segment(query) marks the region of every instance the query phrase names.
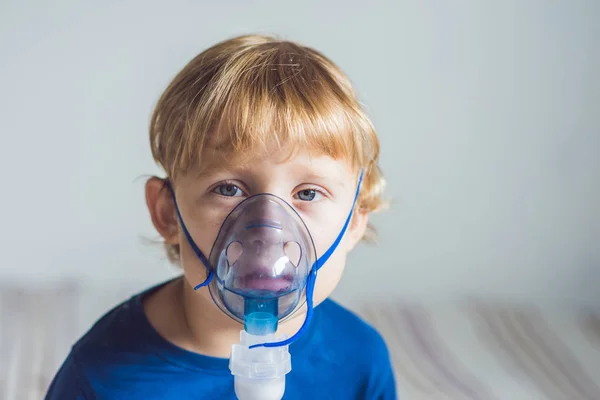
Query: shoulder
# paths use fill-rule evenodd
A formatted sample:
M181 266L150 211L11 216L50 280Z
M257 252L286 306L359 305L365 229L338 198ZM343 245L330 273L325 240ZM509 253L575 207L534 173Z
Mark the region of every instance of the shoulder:
M376 329L370 324L348 309L331 299L328 299L318 306L320 331L334 342L348 351L355 353L355 357L359 358L363 358L370 363L379 361L387 363L389 358L388 349L384 339Z
M107 363L103 362L115 350L111 347L119 340L126 328L128 301L114 308L97 321L91 329L72 347L70 352L52 381L45 398L46 400L63 399L69 398L78 399L93 398L94 396L91 386L90 375L95 367L101 367Z
M107 312L93 324L91 328L73 345L69 354L54 378L48 392L47 399L76 398L70 393L83 393L87 399L92 391L93 383L99 379L104 379L111 375L111 370L140 363L148 357L148 345L151 334L148 324L143 315L142 297L155 288L151 288L124 301Z
M54 400L69 399L80 400L93 398L93 392L90 387L89 382L83 374L72 352L64 362L50 384L45 396L44 400Z
M91 359L110 356L116 354L122 357L125 350L129 358L134 354L147 352L148 348L156 341L156 334L145 314L143 301L166 286L174 280L170 280L149 288L132 296L111 309L95 322L92 326L79 340L72 348L72 353L83 363L87 363Z
M331 299L328 299L318 306L318 311L321 315L319 321L324 329L335 331L335 336L344 336L353 341L359 341L365 344L369 344L380 347L386 347L383 338L375 328L356 314L350 310Z
M136 344L135 337L139 335L139 332L142 328L137 313L142 309L141 300L136 296L122 303L105 313L75 344L72 349L72 354L74 354L81 363L86 362L88 358L109 352L113 352L123 348Z
M320 350L321 354L330 354L331 359L337 360L338 371L345 370L361 387L362 398L382 400L389 400L396 399L396 386L394 372L385 340L375 328L351 311L332 300L327 300L318 306L318 335L322 346Z

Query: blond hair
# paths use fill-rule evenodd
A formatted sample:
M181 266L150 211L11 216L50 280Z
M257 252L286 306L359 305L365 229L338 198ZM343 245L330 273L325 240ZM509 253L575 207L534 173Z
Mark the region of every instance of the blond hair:
M378 211L384 204L382 197L384 180L378 164L379 142L372 123L361 107L348 79L334 63L316 50L295 43L264 35L246 35L220 42L196 56L174 78L158 101L151 119L150 138L153 157L171 180L201 165L203 156L210 150L211 156L226 155L242 162L273 145L280 146L291 145L293 149L306 149L315 153L349 161L357 171L362 168L365 172L357 207L366 212ZM167 246L167 253L172 261L178 260L179 250L178 246ZM370 226L364 239L374 239L374 229Z

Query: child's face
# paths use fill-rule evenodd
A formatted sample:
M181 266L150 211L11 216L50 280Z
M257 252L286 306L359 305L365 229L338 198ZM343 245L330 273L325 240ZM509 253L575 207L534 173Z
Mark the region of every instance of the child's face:
M204 159L204 169L180 178L175 183L175 192L182 217L191 235L202 252L208 256L223 222L234 207L249 196L260 193L271 193L283 199L293 206L306 224L312 236L318 258L332 245L343 226L353 204L359 172L352 169L346 162L325 156L311 156L307 153L299 152L290 159L269 155L255 160L242 167L230 166ZM206 268L192 250L177 221L172 201L164 197L166 190L160 194L148 196L148 203L155 225L169 244L180 244L180 256L185 276L191 286L201 283L206 277ZM345 264L347 254L361 238L367 225L367 214L356 211L343 239L332 256L319 271L314 299L316 305L330 295L340 280ZM152 190L150 181L147 190Z

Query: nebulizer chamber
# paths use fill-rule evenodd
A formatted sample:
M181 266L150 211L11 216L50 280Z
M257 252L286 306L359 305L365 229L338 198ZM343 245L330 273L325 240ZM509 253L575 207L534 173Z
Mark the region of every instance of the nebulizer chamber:
M261 194L247 199L238 205L225 220L211 251L208 262L213 266L214 276L209 285L209 289L214 301L227 315L244 324L244 329L240 334L240 343L233 346L229 365L234 378L236 394L239 400L280 400L285 392L285 375L291 371L291 358L287 345L272 345L283 341L286 337L276 337L278 323L290 317L303 303L308 274L316 259L315 249L307 227L292 207L275 195Z

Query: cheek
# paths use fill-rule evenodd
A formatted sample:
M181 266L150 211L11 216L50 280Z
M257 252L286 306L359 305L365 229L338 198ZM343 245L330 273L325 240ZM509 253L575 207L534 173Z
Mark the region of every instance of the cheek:
M318 271L317 283L315 287L314 300L314 304L315 306L330 296L340 281L345 267L346 259L346 253L340 249L336 251L323 267Z
M317 283L315 288L314 299L315 306L324 300L329 297L340 281L345 267L347 253L348 231L346 233L332 255L318 272ZM311 219L307 224L314 241L318 257L321 257L330 247L334 242L341 230L347 216L341 206L336 210L330 210L329 215L321 219L320 222L315 219ZM323 224L323 220L332 222Z
M199 259L183 234L179 235L181 240L180 251L180 263L187 281L194 286L195 286L201 283L206 279L208 272L201 260ZM203 247L200 243L196 242L199 248L204 252ZM195 240L199 240L196 237Z
M186 219L184 219L185 224L194 242L202 252L207 259L210 255L210 252L223 221L227 214L222 211L218 211L206 208L203 210L197 210ZM197 256L182 229L180 229L179 234L181 263L187 276L188 272L198 274L204 277L206 274L206 268L202 262Z
M305 217L306 224L311 234L316 250L318 257L322 256L334 243L343 227L345 221L347 217L347 213L345 211L345 207L335 207L322 211L317 215L312 215ZM348 235L347 231L341 241L336 248L335 253L339 252L343 248L345 248Z

